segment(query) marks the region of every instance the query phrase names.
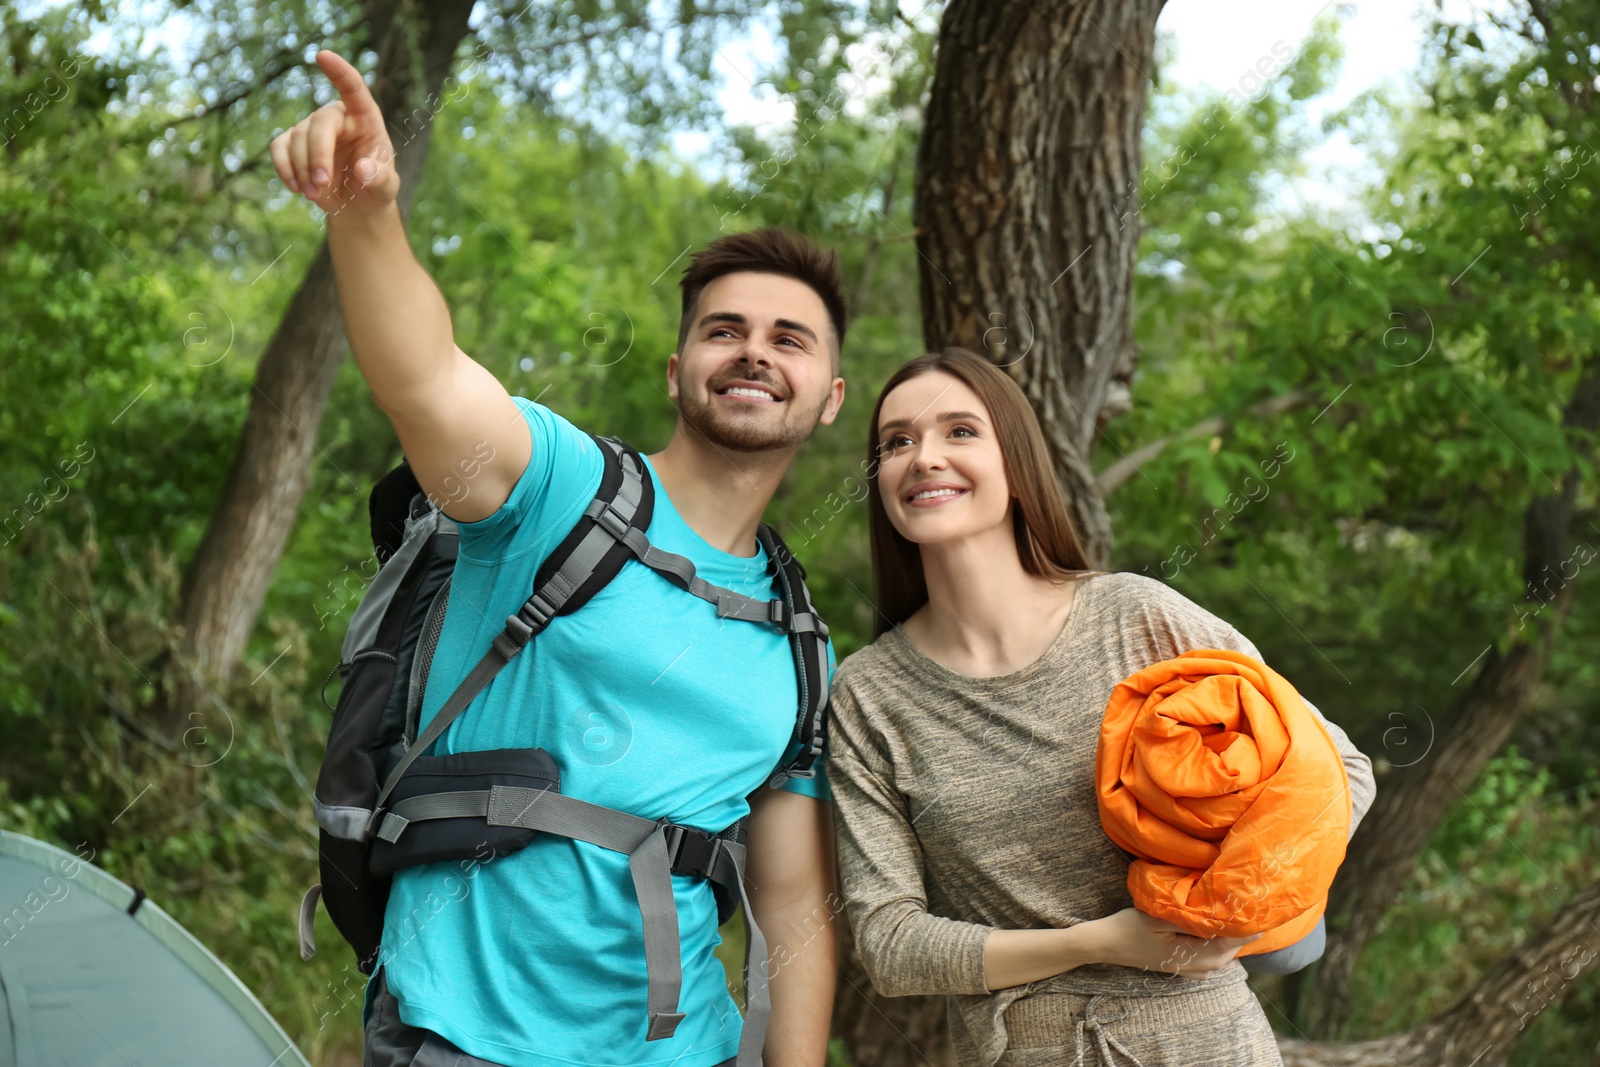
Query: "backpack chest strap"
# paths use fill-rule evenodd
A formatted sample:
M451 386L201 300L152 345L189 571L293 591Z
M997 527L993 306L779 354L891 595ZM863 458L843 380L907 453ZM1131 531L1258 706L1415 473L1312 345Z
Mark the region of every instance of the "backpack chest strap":
M814 611L793 612L782 598L757 599L708 582L698 576L693 561L682 555L666 551L652 544L643 530L626 523L605 500L595 499L584 512L620 543L624 544L641 563L685 591L714 605L719 617L770 623L787 632L814 632L826 637L828 627Z

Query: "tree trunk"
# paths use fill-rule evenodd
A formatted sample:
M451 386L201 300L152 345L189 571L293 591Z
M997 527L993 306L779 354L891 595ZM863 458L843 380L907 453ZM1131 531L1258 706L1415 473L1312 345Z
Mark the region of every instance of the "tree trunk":
M1141 167L1141 136L1160 0L951 0L942 17L935 74L918 151L914 206L926 346L932 351L958 344L990 357L1018 380L1040 417L1090 564L1098 569L1109 561L1112 530L1089 463L1099 426L1123 411L1136 356L1131 334L1131 303L1139 221L1129 210ZM853 952L848 953L834 1023L854 1063L875 1067L921 1067L948 1049L942 998L875 996Z
M1160 0L956 3L943 15L936 73L919 150L915 211L926 344L933 350L956 344L988 356L1018 379L1040 419L1090 563L1099 569L1109 562L1113 533L1089 463L1100 427L1125 410L1137 355L1131 332L1133 272L1139 237L1136 190L1141 168L1141 137Z
M315 439L336 374L348 350L328 246L324 240L260 360L250 407L232 465L204 535L186 569L181 588L178 616L183 632L164 712L169 728L177 729L203 710L209 691L225 686L240 661L310 480ZM434 108L423 105L444 83L466 30L473 0L372 0L368 8L369 38L380 56L372 94L389 124L400 178L399 209L407 217L428 155Z
M1581 471L1576 466L1565 474L1560 492L1533 499L1524 516L1524 576L1529 591L1528 608L1510 632L1508 649L1489 648L1482 667L1425 755L1393 768L1381 780L1375 801L1353 839L1330 895L1328 944L1325 956L1309 974L1310 997L1295 996L1303 1008L1306 1032L1314 1038L1340 1037L1350 1012L1350 980L1362 947L1412 872L1417 859L1451 807L1510 738L1548 664L1560 622L1568 616L1575 598L1577 570L1568 576L1563 569L1574 562L1569 528L1581 486ZM1587 373L1579 380L1564 416L1564 426L1591 431L1600 429L1600 359L1593 359ZM1426 737L1423 723L1407 724L1407 746Z
M1595 883L1568 901L1551 922L1483 976L1466 996L1449 1010L1408 1031L1384 1039L1336 1044L1319 1044L1298 1040L1279 1041L1285 1067L1494 1067L1505 1063L1512 1046L1542 1011L1558 1002L1575 981L1594 966L1600 955L1600 883Z

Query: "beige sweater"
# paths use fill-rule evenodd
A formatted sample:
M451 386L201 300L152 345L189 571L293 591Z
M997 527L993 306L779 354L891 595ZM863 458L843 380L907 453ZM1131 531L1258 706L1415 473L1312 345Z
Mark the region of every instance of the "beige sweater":
M980 679L950 671L922 654L895 629L840 664L832 688L833 723L828 764L847 912L866 971L882 995L949 994L952 1033L960 1063L993 1065L1007 1045L1003 1012L1014 1000L1040 990L1130 997L1153 985L1143 971L1105 964L1080 967L1045 982L988 993L984 981L983 946L989 929L1062 928L1132 906L1125 884L1128 861L1101 831L1093 788L1097 738L1106 703L1119 681L1147 666L1197 648L1232 648L1259 659L1261 653L1235 629L1161 582L1128 572L1081 580L1068 620L1054 644L1035 663L1008 675ZM1371 805L1375 789L1371 766L1339 727L1323 719L1346 764L1352 801L1352 828ZM1209 981L1176 978L1156 983L1166 995L1242 982L1244 969L1236 961Z

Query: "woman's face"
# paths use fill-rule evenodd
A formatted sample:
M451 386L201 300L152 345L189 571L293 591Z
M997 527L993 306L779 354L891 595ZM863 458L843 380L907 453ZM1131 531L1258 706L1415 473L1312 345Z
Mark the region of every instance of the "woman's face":
M998 440L988 411L975 392L961 380L940 370L913 377L895 387L884 399L880 412L878 442L878 486L886 512L897 531L913 543L924 545L954 542L1004 526L1008 537L1011 499Z

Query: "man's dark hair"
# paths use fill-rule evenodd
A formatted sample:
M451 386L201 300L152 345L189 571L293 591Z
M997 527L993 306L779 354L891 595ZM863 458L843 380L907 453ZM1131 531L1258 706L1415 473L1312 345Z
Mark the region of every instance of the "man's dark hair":
M810 286L821 299L829 315L834 333L834 343L830 347L834 373L838 373L841 350L846 330L846 309L841 287L839 259L835 250L825 251L806 237L777 228L768 228L722 236L692 255L680 281L683 294L678 350L682 352L697 313L696 304L703 289L718 277L735 272L757 272L787 276Z

